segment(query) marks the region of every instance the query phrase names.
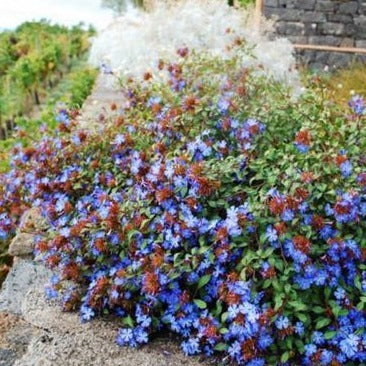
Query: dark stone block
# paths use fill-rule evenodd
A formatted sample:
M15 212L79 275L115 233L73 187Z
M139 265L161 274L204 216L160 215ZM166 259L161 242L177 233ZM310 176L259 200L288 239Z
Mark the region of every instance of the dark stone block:
M345 25L342 23L327 22L325 23L319 24L319 27L321 34L326 35L343 35L344 29L345 31Z
M341 37L329 36L312 36L310 37L309 38L309 44L319 45L336 46L340 46L342 39Z
M316 53L315 62L317 62L324 65L329 65L328 63L330 52L320 51L319 51Z
M303 23L294 22L290 22L279 21L276 25L276 30L278 34L283 35L303 35L305 32L305 28Z
M303 10L293 9L280 9L280 11L278 15L279 19L279 20L290 21L295 21L293 22L302 21L304 18L304 12Z
M278 0L265 0L264 3L265 8L266 6L273 7L278 7L279 3Z
M351 1L343 3L340 4L338 9L338 13L349 14L356 14L359 8L359 5L357 1Z
M316 52L315 51L307 50L297 50L296 55L301 64L306 65L306 66L312 64L315 60L316 56Z
M355 31L356 35L360 38L364 38L366 34L366 16L364 15L358 17L354 19L355 25Z
M365 48L366 50L366 39L364 40L356 40L356 47L359 48Z
M265 0L265 13L271 16L277 16L276 29L276 34L286 36L291 42L299 44L309 44L340 47L351 47L366 48L366 0ZM326 64L332 69L344 66L356 58L359 60L366 60L366 56L357 55L338 52L330 52L311 50L295 50L299 61L309 66L323 69Z
M331 52L329 56L328 61L328 65L333 69L338 69L338 68L347 66L356 57L352 54L343 53L335 52Z
M265 7L264 10L264 16L269 18L274 17L279 18L279 14L281 13L281 9L280 9L276 7Z
M344 34L342 35L349 37L354 37L355 35L355 33L356 29L354 24L353 23L349 23L345 25L345 27Z
M355 46L355 42L353 38L345 37L341 40L340 47L353 47Z
M320 34L319 25L316 23L305 23L305 34L311 36L315 35L319 35Z
M330 22L348 23L352 23L353 25L353 16L349 15L341 14L327 14L327 20Z
M289 35L291 36L287 36L287 39L291 42L295 44L308 44L308 38L305 36L293 36Z
M313 10L315 9L316 0L296 0L295 3L295 7L296 9Z
M301 18L297 19L299 21L315 23L319 23L327 21L326 20L326 16L324 13L312 11L305 11L302 16Z
M329 70L328 66L323 63L314 61L310 63L309 62L308 68L314 71L317 71L328 72Z
M296 8L295 3L296 0L279 0L279 7L283 9L285 8L288 9L292 9Z
M319 0L316 2L315 9L316 11L327 12L332 12L336 9L335 8L336 5L334 1L326 0Z

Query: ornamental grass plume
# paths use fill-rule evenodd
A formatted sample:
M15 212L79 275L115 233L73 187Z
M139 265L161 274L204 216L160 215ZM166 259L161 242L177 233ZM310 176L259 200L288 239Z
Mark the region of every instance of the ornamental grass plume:
M110 25L96 37L92 45L90 55L90 62L97 67L102 63L107 63L115 72L125 75L142 75L147 69L159 73L154 64L160 59L167 59L173 61L176 57L176 50L180 47L184 46L192 50L207 52L212 55L229 58L237 55L235 44L243 42L247 43L254 57L248 57L247 53L242 54L242 65L248 67L254 65L261 66L254 72L267 74L292 86L296 95L300 93L301 84L296 68L292 44L284 38L273 38L272 26L269 21L262 20L260 31L253 23L253 9L238 9L228 6L226 0L182 0L170 5L163 1L158 2L151 12L144 12L135 8L127 12Z

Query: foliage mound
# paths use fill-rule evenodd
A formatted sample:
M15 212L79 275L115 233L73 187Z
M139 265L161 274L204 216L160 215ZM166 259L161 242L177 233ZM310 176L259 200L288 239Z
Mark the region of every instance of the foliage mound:
M243 68L239 59L226 60L190 54L188 49L180 49L180 62L172 64L159 62L159 70L170 75L167 83L155 82L147 72L143 81L123 80L126 104L118 117L100 133L92 134L75 129L71 115L64 111L59 114L59 134L55 137L44 137L37 146L15 150L12 171L0 179L0 233L4 239L14 231L22 211L31 204L40 207L51 227L47 236L37 240L36 255L42 255L47 266L59 270L46 289L47 296L59 297L64 311L79 310L83 322L108 313L119 318L121 328L116 337L118 344L134 347L146 343L152 333L169 330L182 336L182 350L187 354L225 355L242 365L304 364L309 365L357 365L366 362L365 307L366 301L365 230L366 200L365 138L363 100L355 97L344 113L324 101L316 84L296 102L283 86L267 78L255 76L255 70Z

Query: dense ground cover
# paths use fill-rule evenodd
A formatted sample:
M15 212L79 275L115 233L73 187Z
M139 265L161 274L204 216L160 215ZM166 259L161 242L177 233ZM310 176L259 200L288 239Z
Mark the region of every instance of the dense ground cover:
M29 113L34 104L40 104L45 93L58 83L69 70L75 61L81 58L89 48L89 38L93 31L84 31L80 25L69 28L57 25L52 25L44 20L39 22L26 22L13 31L5 31L0 34L0 139L7 138L13 128L17 116Z
M365 309L366 300L365 229L366 201L365 136L363 99L356 96L343 111L324 99L320 85L315 84L296 101L281 84L241 66L241 61L191 55L188 49L180 49L181 61L173 64L159 62L159 70L169 76L166 82L156 81L147 72L142 82L130 79L121 81L127 104L118 117L101 133L95 134L75 129L72 114L62 110L58 117L58 132L56 136L45 136L36 146L15 150L11 172L1 176L0 195L0 233L4 240L12 235L23 210L32 205L39 206L50 225L48 236L39 238L35 253L42 255L47 266L60 270L45 291L49 297L59 297L64 311L80 309L81 321L88 321L97 316L111 314L120 318L121 329L115 338L120 345L134 347L148 342L150 334L166 329L181 335L183 352L189 355L203 352L208 355L223 353L242 365L304 364L309 365L357 365L366 362Z

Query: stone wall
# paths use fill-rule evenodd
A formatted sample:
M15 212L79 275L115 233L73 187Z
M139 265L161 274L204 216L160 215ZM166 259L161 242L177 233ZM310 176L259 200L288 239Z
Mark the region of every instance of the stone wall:
M290 39L293 43L349 47L366 48L366 0L264 0L264 16L274 18L277 33ZM360 56L345 53L302 50L298 52L301 61L311 67L322 68L327 65L332 68L342 66L356 59L366 60L366 56Z

